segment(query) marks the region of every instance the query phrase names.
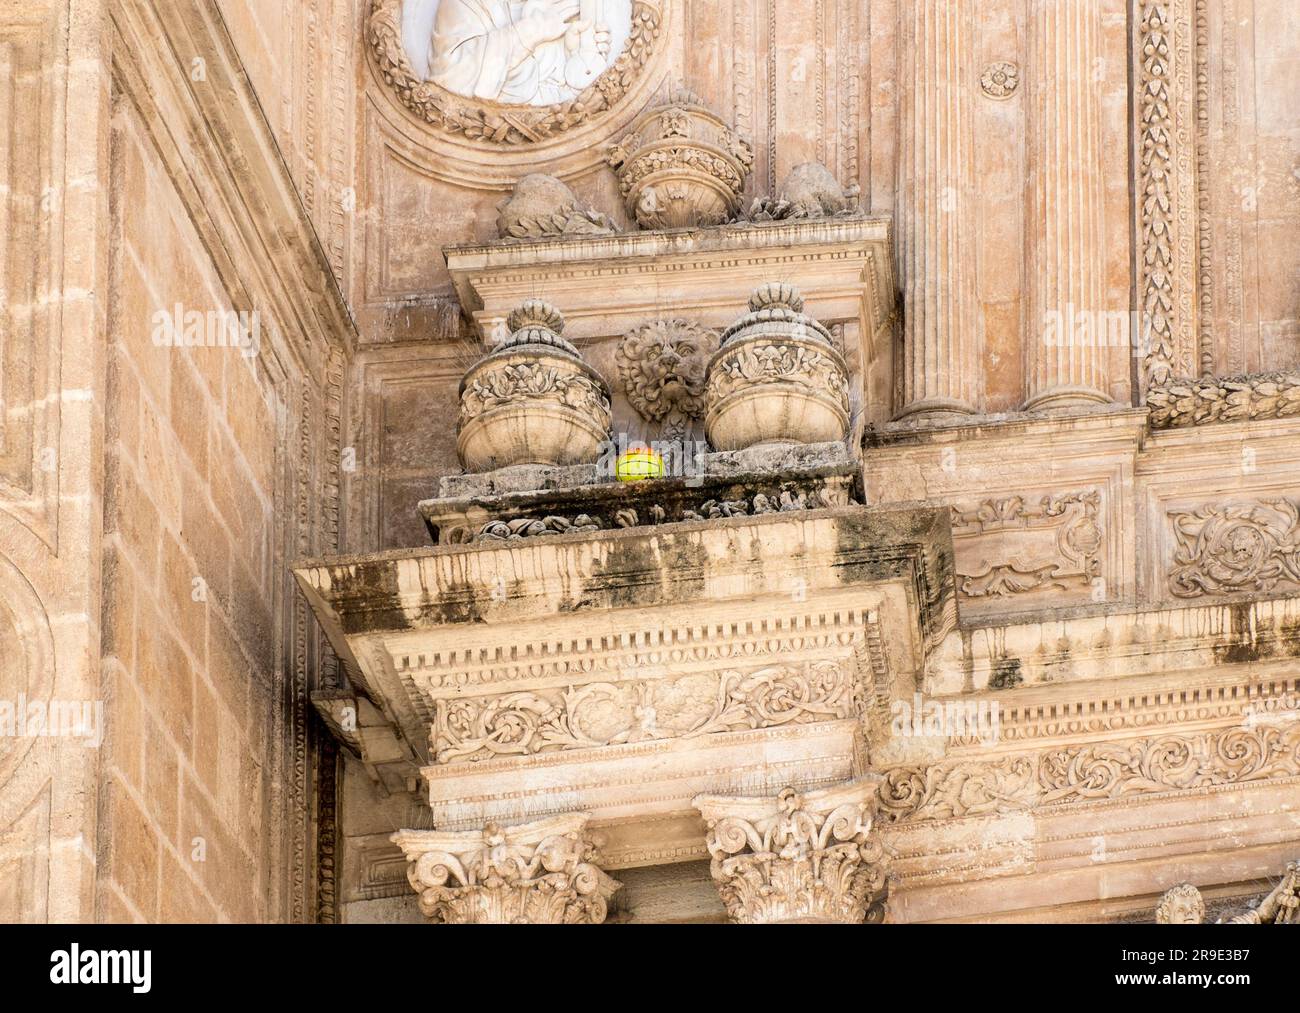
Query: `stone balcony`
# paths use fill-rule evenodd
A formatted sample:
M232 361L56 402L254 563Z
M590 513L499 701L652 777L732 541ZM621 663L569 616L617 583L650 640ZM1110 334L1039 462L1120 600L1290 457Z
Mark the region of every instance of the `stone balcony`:
M789 785L801 790L839 783L867 772L872 744L889 734L888 700L913 693L928 655L953 627L952 549L947 516L940 509L872 510L861 505L860 466L840 444L706 455L701 475L630 483L602 483L592 469L516 470L446 479L440 497L420 506L438 544L429 548L305 564L296 570L298 581L353 679L358 698L375 702L404 751L374 765L394 788L419 769L435 826L452 832L585 811L605 838L600 867L611 870L705 856L704 827L691 801L698 793L773 796Z

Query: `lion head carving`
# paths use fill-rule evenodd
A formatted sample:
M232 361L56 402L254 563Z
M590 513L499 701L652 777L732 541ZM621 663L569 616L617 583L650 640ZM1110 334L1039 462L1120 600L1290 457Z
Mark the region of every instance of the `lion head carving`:
M683 439L691 422L704 414L708 362L719 346L719 334L682 318L651 320L628 332L616 352L620 378L631 406L647 421L663 423L663 439Z

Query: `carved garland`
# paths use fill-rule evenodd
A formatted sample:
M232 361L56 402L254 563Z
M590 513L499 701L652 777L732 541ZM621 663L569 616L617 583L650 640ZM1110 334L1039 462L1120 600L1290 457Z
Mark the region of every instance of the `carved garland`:
M610 403L603 389L587 375L562 373L542 363L515 363L478 375L464 390L461 397L461 426L490 409L522 402L533 403L545 399L597 417L609 415Z
M1164 429L1214 423L1290 417L1300 415L1300 370L1270 373L1178 381L1148 390L1147 401L1150 411L1149 422L1153 429Z
M545 107L529 107L480 105L450 93L434 83L420 78L411 66L402 42L402 0L373 0L365 34L380 76L394 91L402 104L422 120L441 130L471 140L509 146L534 144L573 128L613 106L627 94L653 56L661 34L662 20L660 5L649 0L636 0L633 6L631 29L625 48L610 67L582 93L569 101Z

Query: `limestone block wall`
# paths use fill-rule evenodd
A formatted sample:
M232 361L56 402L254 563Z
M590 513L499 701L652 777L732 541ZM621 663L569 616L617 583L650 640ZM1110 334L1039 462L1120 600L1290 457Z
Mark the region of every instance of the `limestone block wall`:
M104 760L103 857L99 889L104 916L126 913L150 921L264 920L270 915L262 850L269 830L265 804L275 650L271 604L277 416L287 409L254 356L237 347L175 347L155 342L177 313L203 314L201 327L233 307L137 114L128 101L117 102L114 123L114 309L110 334L106 461L104 676L114 718Z

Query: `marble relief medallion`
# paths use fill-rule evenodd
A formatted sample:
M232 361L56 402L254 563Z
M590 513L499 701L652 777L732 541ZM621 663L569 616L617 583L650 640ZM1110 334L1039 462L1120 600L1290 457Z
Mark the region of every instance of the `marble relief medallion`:
M533 144L570 129L614 105L627 93L649 60L660 37L662 0L373 0L366 34L380 75L407 108L429 124L470 140L503 145Z

